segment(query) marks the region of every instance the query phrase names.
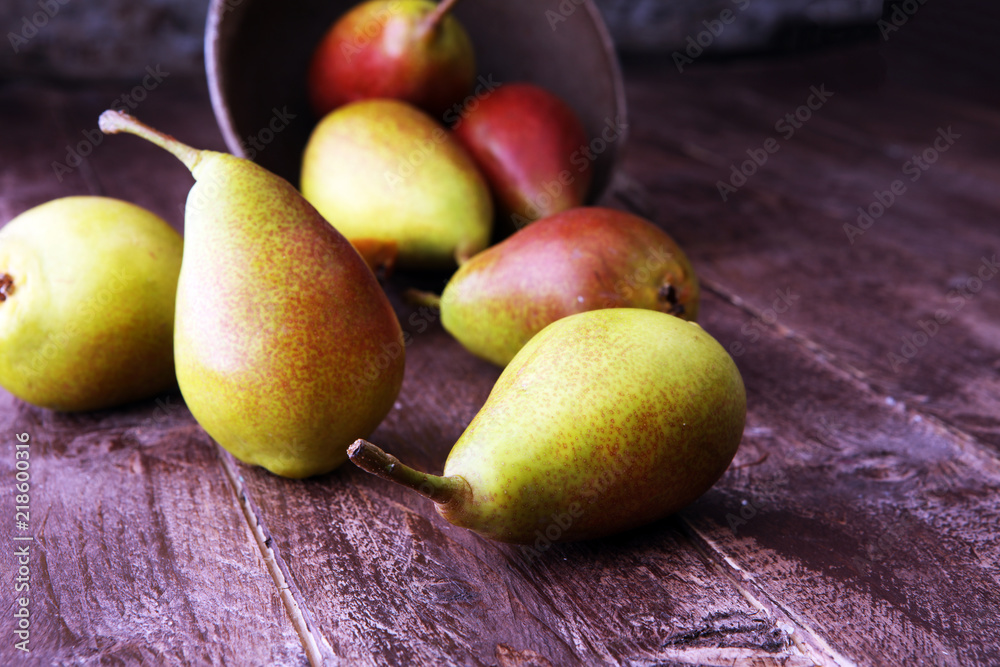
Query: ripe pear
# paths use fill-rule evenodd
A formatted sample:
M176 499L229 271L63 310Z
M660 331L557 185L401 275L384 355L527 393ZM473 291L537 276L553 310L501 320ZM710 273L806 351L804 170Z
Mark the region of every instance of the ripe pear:
M464 28L449 12L457 0L445 0L438 5L427 0L373 0L358 5L338 20L324 36L312 58L308 75L308 89L312 105L319 118L345 103L370 98L393 98L407 101L423 109L440 120L447 109L462 101L471 91L476 77L476 63L473 45Z
M106 197L78 196L53 200L22 213L0 230L0 384L27 403L61 411L76 411L102 409L152 397L176 386L172 343L175 295L182 254L182 237L158 216L134 204Z
M475 355L504 367L535 334L557 319L580 312L604 308L644 308L665 312L693 321L697 317L700 293L697 278L685 253L666 232L642 218L621 211L597 207L579 207L537 221L469 260L453 275L440 298L418 294L418 299L440 307L442 326Z
M473 157L484 174L503 213L518 229L531 222L584 204L593 178L594 166L588 150L588 137L581 120L567 102L545 89L529 83L510 83L500 87L481 100L476 107L465 110L453 129L456 136Z
M399 266L409 268L447 268L487 247L492 227L493 207L488 187L470 157L447 130L412 105L397 100L379 99L351 103L332 112L314 129L304 153L301 180L301 194L347 238L371 257L373 247L386 246L393 250Z
M436 502L438 513L450 522L498 541L546 546L550 542L588 539L619 532L660 519L691 503L713 485L732 461L741 439L746 415L745 389L739 371L723 347L698 325L657 311L638 309L607 309L575 314L551 324L529 342L502 373L485 404L453 447L440 477L415 471L362 439L349 448L351 460L367 471L406 486Z
M188 197L185 216L185 244L177 294L174 344L177 374L182 395L195 418L214 439L237 458L283 476L301 478L328 472L346 460L346 447L357 438L372 432L392 407L401 385L405 359L400 325L374 275L354 249L288 182L250 161L221 153L190 148L124 114L109 110L100 116L100 128L107 133L125 131L138 135L173 153L190 169L196 181Z

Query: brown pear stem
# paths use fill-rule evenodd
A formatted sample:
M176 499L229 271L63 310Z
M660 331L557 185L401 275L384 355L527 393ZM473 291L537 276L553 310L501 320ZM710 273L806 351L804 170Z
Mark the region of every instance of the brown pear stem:
M441 297L433 293L411 288L406 290L403 295L404 299L410 304L434 308L440 310L441 304Z
M388 454L378 447L362 439L358 439L348 448L348 455L351 461L364 470L379 477L402 485L439 504L448 504L461 501L471 496L471 490L465 479L459 476L437 476L417 471L403 464L393 456Z
M440 23L453 7L459 0L442 0L428 16L423 20L423 30L429 33L435 31Z
M141 137L162 148L172 153L192 171L201 160L202 152L180 142L173 137L154 129L128 114L114 110L107 110L100 115L99 122L99 128L106 134L114 134L125 132Z
M12 295L14 291L14 282L13 277L6 273L0 273L0 302L6 301L8 297Z

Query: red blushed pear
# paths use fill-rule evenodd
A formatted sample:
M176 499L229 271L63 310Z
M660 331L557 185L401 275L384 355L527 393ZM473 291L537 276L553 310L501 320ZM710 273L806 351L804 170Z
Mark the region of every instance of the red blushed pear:
M690 263L681 248L663 230L642 218L617 210L595 207L579 207L535 222L464 263L452 277L440 298L418 293L410 294L417 300L440 307L442 326L473 354L504 367L525 344L550 323L575 313L610 308L639 308L659 311L692 321L698 316L699 284Z
M104 133L130 132L171 152L189 168L195 179L185 207L185 232L174 319L174 353L178 383L188 408L207 433L237 458L283 476L299 478L325 473L347 460L346 448L357 438L372 432L392 407L400 389L404 370L404 344L400 325L375 276L346 239L304 199L290 183L252 162L223 153L193 149L119 112L107 111L99 119Z
M475 82L476 64L472 42L463 27L449 12L457 0L445 0L439 4L424 0L371 0L355 7L337 21L324 36L313 56L308 74L308 89L313 110L321 118L334 109L350 102L370 98L392 98L410 102L440 121L446 110L463 100L470 92Z
M593 162L586 156L588 139L582 122L570 106L556 95L536 85L524 83L510 83L499 87L472 109L467 109L453 129L459 140L471 154L486 177L505 216L510 218L518 228L528 223L583 204L587 197L593 176Z

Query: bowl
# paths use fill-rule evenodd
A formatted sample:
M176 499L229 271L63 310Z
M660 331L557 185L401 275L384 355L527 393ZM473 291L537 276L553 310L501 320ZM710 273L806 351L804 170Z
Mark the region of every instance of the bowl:
M229 150L236 156L248 158L298 185L301 156L316 121L307 101L306 72L313 52L324 34L358 0L212 0L209 10L205 42L206 69L214 113ZM623 82L614 46L600 14L591 0L462 0L452 11L473 38L481 80L499 84L524 80L544 87L565 99L579 115L590 137L590 153L595 169L590 201L596 200L608 184L626 137L627 119Z

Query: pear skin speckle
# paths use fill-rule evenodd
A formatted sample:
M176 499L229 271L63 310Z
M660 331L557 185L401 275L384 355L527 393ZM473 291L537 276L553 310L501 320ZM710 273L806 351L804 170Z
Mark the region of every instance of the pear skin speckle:
M165 220L136 205L112 198L93 196L73 196L52 200L22 213L0 230L0 385L28 403L60 411L82 411L108 408L156 396L176 386L172 340L175 295L183 244L181 237Z
M373 274L353 248L290 184L251 162L223 154L206 152L195 171L197 181L187 200L185 249L178 290L175 341L178 380L186 403L207 432L236 457L290 478L326 473L345 461L348 444L371 433L390 410L401 388L405 354L400 324Z
M416 108L398 100L376 99L351 103L328 114L313 131L303 155L301 187L303 195L347 238L396 244L399 267L454 267L456 253L475 254L488 245L493 219L493 204L489 189L469 155L444 127Z
M696 320L700 294L698 281L688 259L669 235L644 219L620 211L596 207L580 207L540 220L471 259L455 273L441 296L442 325L473 354L504 367L529 340L551 322L571 314L605 308L645 308L674 314L687 320Z
M189 193L185 214L185 240L177 291L173 334L177 381L188 408L208 434L237 458L283 476L298 478L327 473L347 460L347 447L376 428L392 407L402 384L405 350L400 324L374 275L350 243L290 183L250 161L221 153L194 149L124 113L108 109L98 118L102 132L135 134L174 154L189 168L197 181Z
M523 348L501 375L486 403L453 448L443 474L463 476L472 488L473 502L441 513L450 521L497 540L522 543L584 539L610 534L656 520L689 504L713 485L732 461L742 436L746 412L745 390L738 369L723 347L701 328L667 314L645 309L603 309L565 317L544 329Z

